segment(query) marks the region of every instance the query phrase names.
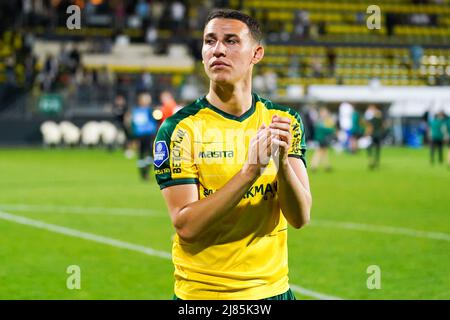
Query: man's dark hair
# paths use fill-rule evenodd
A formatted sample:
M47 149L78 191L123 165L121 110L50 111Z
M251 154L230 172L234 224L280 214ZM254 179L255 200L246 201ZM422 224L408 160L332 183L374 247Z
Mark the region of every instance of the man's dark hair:
M237 10L227 9L214 9L208 16L205 23L205 27L212 19L218 18L229 19L233 19L241 21L246 24L249 29L253 39L259 43L262 38L262 32L259 23L255 19L248 15L244 13Z

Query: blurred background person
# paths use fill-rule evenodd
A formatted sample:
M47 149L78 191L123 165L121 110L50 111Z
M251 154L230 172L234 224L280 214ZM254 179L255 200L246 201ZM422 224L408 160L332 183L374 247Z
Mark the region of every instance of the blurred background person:
M171 92L167 90L165 90L160 94L160 98L161 104L160 109L162 113L162 117L160 121L161 125L165 120L166 119L171 116L175 113L177 108L177 104Z
M370 137L370 144L367 149L369 158L369 169L374 169L379 167L380 161L382 139L384 130L383 120L382 113L377 107L377 106L372 104L368 106L365 115L366 127L365 132L366 136Z
M432 165L434 165L435 155L436 151L438 154L438 161L441 165L443 162L443 145L445 125L445 114L443 111L439 111L430 121L429 125L430 145L430 161Z
M344 102L339 105L338 111L339 119L339 128L342 134L343 138L342 140L344 149L349 151L350 149L350 143L352 124L352 116L354 109L353 105L349 104L351 103Z
M353 110L351 118L352 122L351 123L350 138L349 145L349 149L351 153L356 153L358 150L358 140L362 137L364 132L364 128L363 128L360 114L357 110Z
M129 111L127 101L124 93L118 93L115 97L113 104L113 113L115 120L115 125L124 132L125 136L125 141L124 145L125 155L129 159L133 157L135 152L133 146L133 141L131 138L130 131L131 129L126 120L126 116Z
M319 109L319 117L314 126L314 138L318 143L318 147L314 153L311 163L311 169L314 171L318 169L322 163L326 171L331 171L332 168L329 157L329 148L334 137L335 133L335 121L332 116L329 112L327 108L323 107Z
M149 168L153 161L151 156L153 147L153 144L157 128L156 120L152 117L153 109L151 105L152 101L150 93L146 92L141 92L138 96L138 104L131 112L130 119L131 123L132 135L138 141L139 155L137 165L140 175L143 180L148 180Z
M446 121L447 136L448 142L447 160L447 166L450 171L450 116L447 116Z

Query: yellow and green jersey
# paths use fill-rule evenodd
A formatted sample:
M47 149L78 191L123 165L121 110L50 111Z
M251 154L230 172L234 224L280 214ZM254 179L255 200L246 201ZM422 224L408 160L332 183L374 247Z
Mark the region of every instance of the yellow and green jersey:
M265 171L245 194L237 206L223 218L210 226L203 234L199 242L187 243L175 234L172 250L172 256L175 267L175 294L182 299L261 299L284 293L288 287L287 222L281 212L277 194L277 179L275 163L271 160ZM158 132L154 146L154 166L156 179L161 189L175 185L186 184L197 184L200 199L206 198L224 185L242 168L247 156L250 139L254 137L262 124L269 126L274 115L291 118L292 144L288 156L299 158L305 161L306 146L303 125L299 114L290 108L278 105L253 93L251 108L239 117L228 114L210 104L204 97L183 108L163 123Z

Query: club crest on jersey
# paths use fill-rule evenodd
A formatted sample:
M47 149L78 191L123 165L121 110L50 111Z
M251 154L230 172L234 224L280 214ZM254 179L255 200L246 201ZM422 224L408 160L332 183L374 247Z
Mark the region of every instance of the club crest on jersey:
M157 141L155 145L154 160L154 165L159 168L169 157L167 144L166 143L165 141Z

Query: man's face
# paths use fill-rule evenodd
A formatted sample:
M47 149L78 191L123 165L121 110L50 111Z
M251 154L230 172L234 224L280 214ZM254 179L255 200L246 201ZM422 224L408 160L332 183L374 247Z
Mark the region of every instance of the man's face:
M252 64L257 62L254 57L256 50L259 46L253 38L246 24L238 20L230 19L216 18L208 22L204 30L202 56L205 70L208 76L212 81L226 83L234 83L245 77L251 70Z

